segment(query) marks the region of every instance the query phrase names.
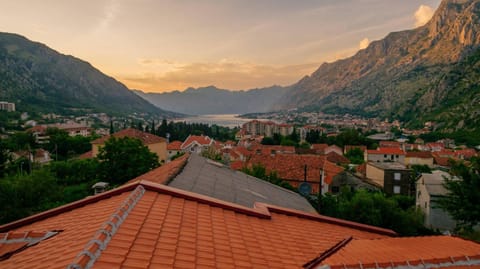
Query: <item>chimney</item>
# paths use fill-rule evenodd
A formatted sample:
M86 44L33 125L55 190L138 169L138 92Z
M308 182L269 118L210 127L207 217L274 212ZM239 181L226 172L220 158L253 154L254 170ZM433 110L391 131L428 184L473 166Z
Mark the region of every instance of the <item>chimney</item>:
M104 192L108 189L109 185L109 183L105 182L97 182L91 187L94 191L94 195L96 195Z

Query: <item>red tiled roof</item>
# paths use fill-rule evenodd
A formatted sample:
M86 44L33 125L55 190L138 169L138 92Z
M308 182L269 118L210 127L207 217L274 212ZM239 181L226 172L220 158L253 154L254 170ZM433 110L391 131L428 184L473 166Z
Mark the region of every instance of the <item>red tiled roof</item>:
M250 167L254 164L260 164L264 166L267 172L276 171L279 178L286 180L292 180L303 181L305 176L305 164L307 167L307 174L306 179L310 182L319 182L321 171L325 171L324 183L330 184L334 177L344 169L326 160L326 156L312 155L284 154L277 154L273 156L269 154L265 155L259 155L255 154L248 160L247 167Z
M382 148L401 148L401 143L396 141L380 141L379 143L379 147Z
M317 265L329 265L331 269L350 268L367 268L410 267L418 266L422 268L448 267L457 265L476 264L478 268L480 264L480 244L454 237L448 236L429 236L427 237L387 238L372 240L352 240L341 246L332 254L326 258L317 260ZM312 264L306 268L313 268Z
M267 155L272 153L273 150L275 154L276 153L295 153L295 147L293 146L270 145L263 145L259 144L261 145L256 145L251 147L251 152L252 150L253 154L257 154L259 150L261 154L263 154Z
M406 153L402 150L398 148L379 148L375 150L367 150L367 154L388 154L401 155L405 155Z
M345 157L342 155L340 155L334 151L330 151L326 156L327 156L327 160L333 163L338 164L348 164L350 163L349 159Z
M38 125L33 127L32 127L26 130L28 132L32 132L45 133L47 129L47 127L42 125Z
M461 150L455 150L455 152L453 154L457 157L462 158L469 159L477 155L477 153L475 149L465 149Z
M213 140L207 136L203 136L189 135L186 140L182 143L181 148L184 149L190 145L195 142L199 144L199 145L206 146L211 145L213 142Z
M252 155L252 151L250 151L246 148L241 146L237 146L237 147L232 148L238 153L244 157L248 157L248 156Z
M244 166L244 162L239 160L235 161L234 161L230 163L230 168L234 170L241 170Z
M167 146L167 150L181 150L181 148L182 142L180 141L174 141L170 142Z
M128 185L58 208L27 218L0 227L0 231L63 230L59 234L13 255L0 263L0 268L84 268L88 264L95 268L193 268L207 267L228 268L232 267L269 268L298 268L349 235L357 239L378 239L394 235L393 231L338 219L257 203L253 209L162 185L142 181L137 183Z
M126 137L135 138L141 140L144 144L148 145L149 144L154 144L164 142L166 142L166 139L152 134L148 133L132 128L128 128L115 133L114 134L102 137L91 142L93 144L104 144L110 137L121 138Z
M89 151L84 153L78 156L78 159L88 159L93 158L93 151L91 150Z
M166 163L161 166L150 171L131 180L125 184L130 184L136 182L142 181L142 180L160 184L167 184L169 180L173 179L177 175L178 175L188 161L189 154L188 153L170 162Z
M311 145L312 149L313 149L317 151L317 153L322 154L324 154L325 149L328 148L328 144L313 144Z
M413 151L409 151L407 152L406 153L406 157L413 158L422 158L426 159L429 158L433 158L432 154L431 152Z

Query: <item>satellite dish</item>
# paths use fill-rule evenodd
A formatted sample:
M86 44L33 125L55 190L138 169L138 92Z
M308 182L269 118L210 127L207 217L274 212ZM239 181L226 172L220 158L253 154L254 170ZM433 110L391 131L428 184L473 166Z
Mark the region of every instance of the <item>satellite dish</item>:
M312 189L311 184L306 182L303 182L299 184L298 189L299 193L305 196L310 195Z

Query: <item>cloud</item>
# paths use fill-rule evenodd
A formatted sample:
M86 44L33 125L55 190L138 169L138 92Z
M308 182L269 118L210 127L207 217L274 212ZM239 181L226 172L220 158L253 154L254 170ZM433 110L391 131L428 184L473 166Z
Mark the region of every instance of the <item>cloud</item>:
M170 62L169 70L164 72L150 68L136 75L122 76L116 76L130 88L139 89L149 92L157 92L177 90L181 90L191 87L197 87L210 85L214 85L218 87L233 90L241 90L274 85L289 85L294 83L304 76L313 72L319 65L319 63L315 63L292 65L266 65L228 59L223 59L216 62L201 62L185 64L175 63L170 61L151 59L153 60L143 59L141 63L149 65L163 65Z
M415 17L415 27L419 27L425 25L432 17L434 13L434 11L430 6L424 5L420 5L420 6L416 11L414 15Z
M368 38L366 38L362 39L359 43L359 49L363 49L367 48L370 42Z
M95 30L96 34L97 33L104 31L109 28L109 27L113 21L114 21L117 16L119 9L119 4L117 0L109 0L104 7L103 14Z

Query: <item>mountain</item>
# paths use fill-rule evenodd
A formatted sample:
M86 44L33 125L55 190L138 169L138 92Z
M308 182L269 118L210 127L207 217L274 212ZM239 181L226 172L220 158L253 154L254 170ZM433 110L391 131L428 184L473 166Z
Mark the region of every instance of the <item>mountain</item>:
M232 91L223 89L219 89L213 86L198 88L189 88L182 92L178 91L163 93L145 93L140 91L136 91L137 94L159 107L176 112L194 115L211 114L240 114L256 112L266 112L270 110L287 91L287 87L275 86L266 88L247 90L249 91Z
M442 128L452 130L461 128L474 129L480 127L480 90L479 52L480 38L480 0L443 0L432 18L426 25L412 30L390 33L384 39L372 42L366 49L361 50L352 57L331 63L324 63L313 73L294 84L280 101L276 108L301 108L309 110L319 110L329 113L348 113L401 119L413 126L420 126L424 121L431 120L439 122Z
M115 115L126 115L132 113L147 113L153 115L167 116L172 114L156 107L139 97L122 84L114 79L105 75L86 62L71 56L61 54L40 43L33 42L20 35L5 33L0 33L0 101L8 101L16 103L17 110L60 113L106 112Z

